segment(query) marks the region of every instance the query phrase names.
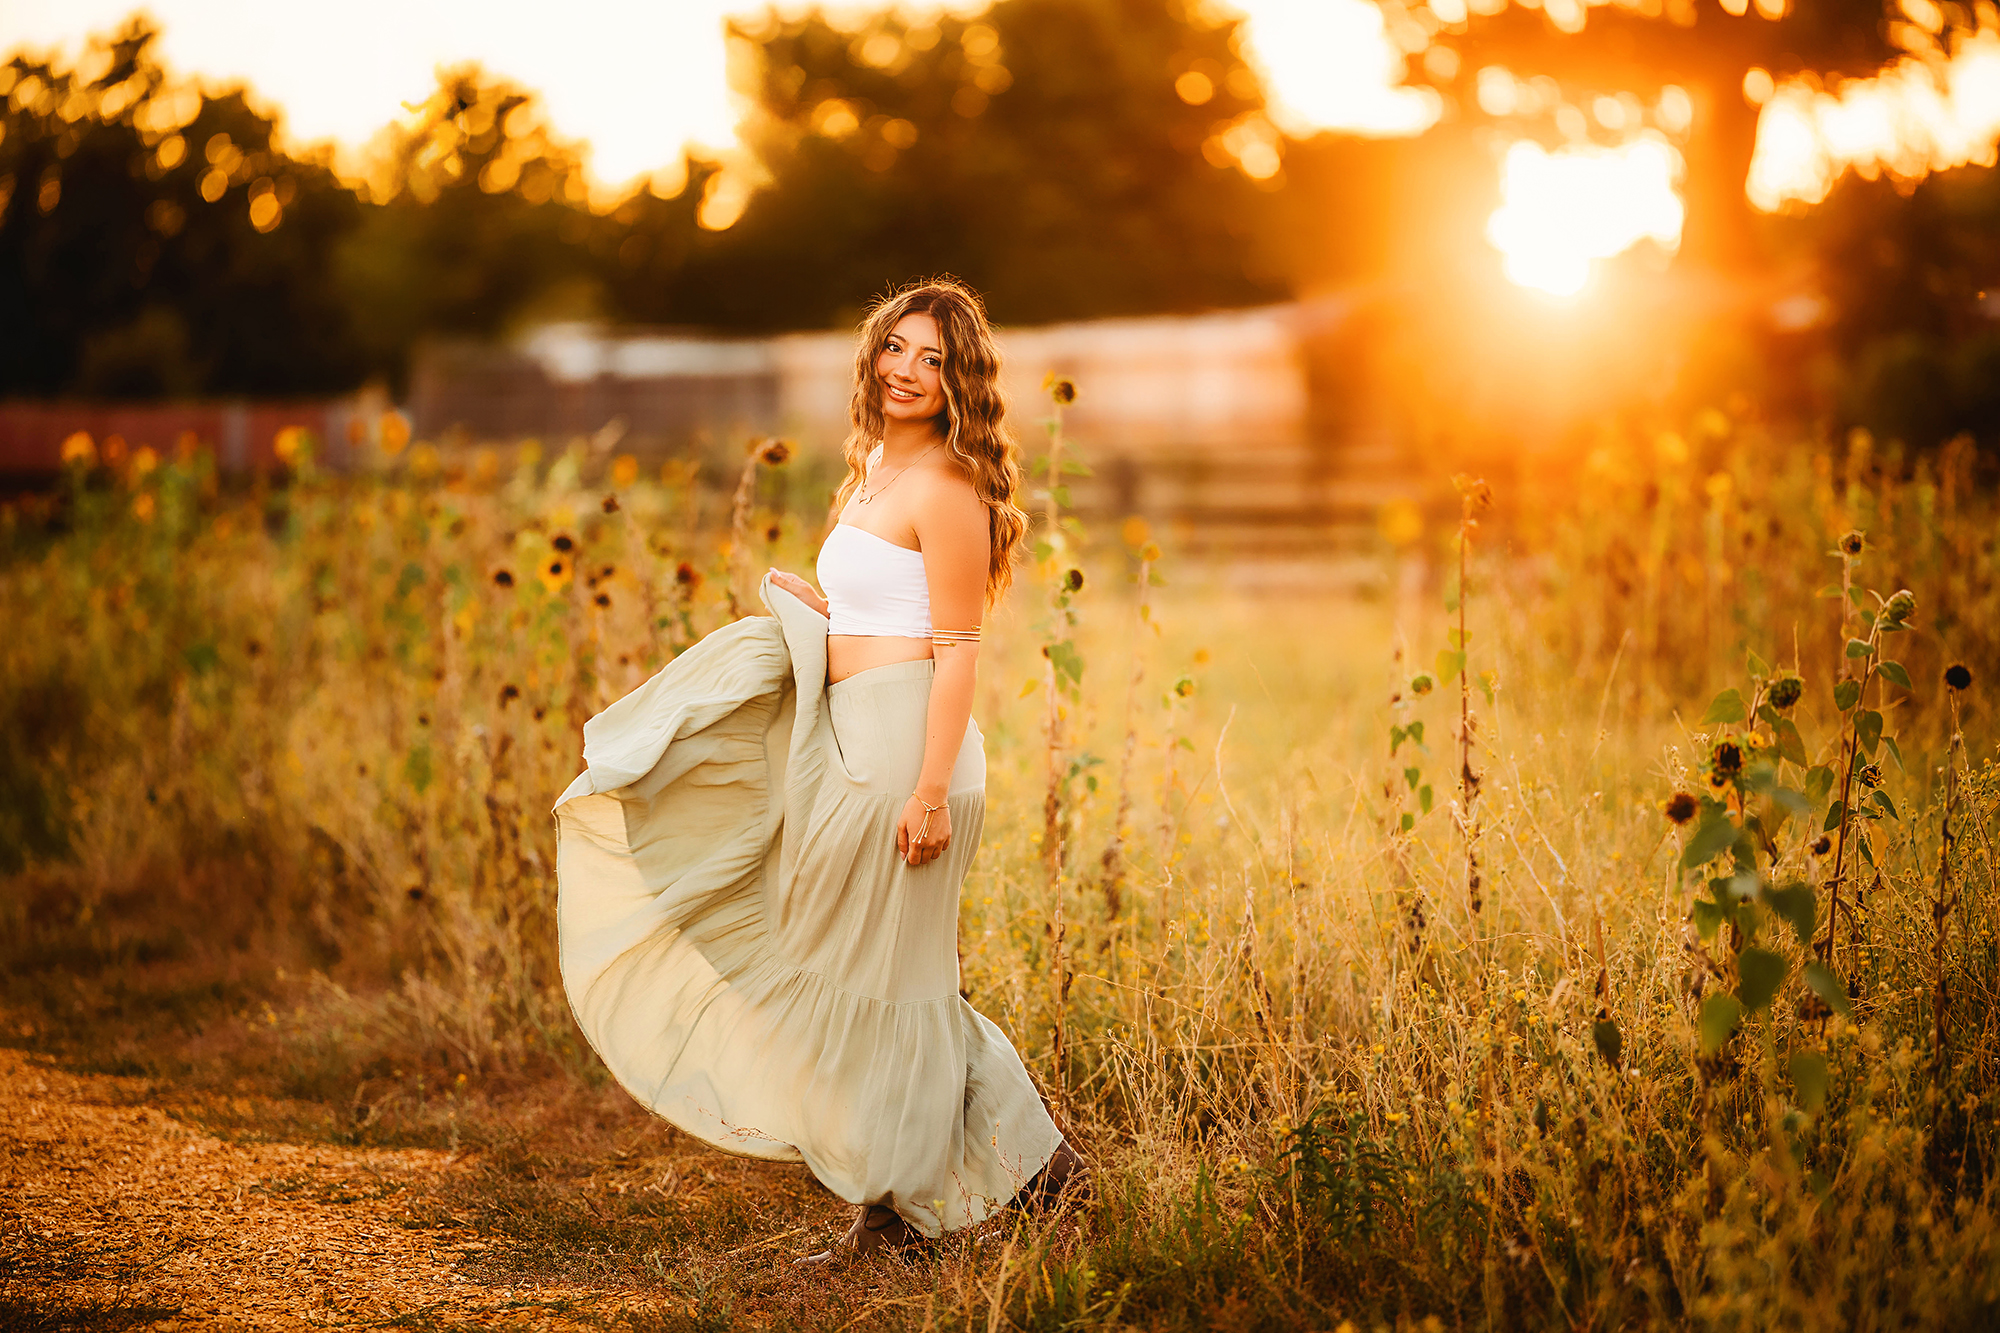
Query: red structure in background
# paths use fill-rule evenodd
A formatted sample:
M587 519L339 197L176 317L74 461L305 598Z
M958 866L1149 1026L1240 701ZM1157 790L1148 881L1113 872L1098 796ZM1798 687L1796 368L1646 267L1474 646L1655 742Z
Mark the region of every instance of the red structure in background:
M87 402L0 402L0 477L20 484L59 473L62 442L77 431L87 432L99 445L116 435L131 449L147 446L168 455L188 432L202 446L213 451L219 467L226 472L241 472L275 465L274 439L282 429L299 426L312 434L318 460L335 469L347 464L352 446L349 428L358 421L358 403L350 397L337 400L119 405Z

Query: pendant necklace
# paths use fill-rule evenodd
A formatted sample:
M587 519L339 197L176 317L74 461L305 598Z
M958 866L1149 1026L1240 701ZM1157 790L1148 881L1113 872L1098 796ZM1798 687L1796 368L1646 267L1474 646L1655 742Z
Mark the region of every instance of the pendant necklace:
M937 449L940 445L934 444L916 459L901 469L886 483L876 489L871 495L868 491L865 476L856 503L863 506L878 497L906 472Z

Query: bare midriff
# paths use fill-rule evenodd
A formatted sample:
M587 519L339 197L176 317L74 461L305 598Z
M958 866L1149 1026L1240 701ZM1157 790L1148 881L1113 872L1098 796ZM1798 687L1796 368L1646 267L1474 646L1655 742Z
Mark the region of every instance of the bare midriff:
M829 684L837 683L862 671L902 662L931 659L935 654L930 638L862 635L828 635L827 642Z

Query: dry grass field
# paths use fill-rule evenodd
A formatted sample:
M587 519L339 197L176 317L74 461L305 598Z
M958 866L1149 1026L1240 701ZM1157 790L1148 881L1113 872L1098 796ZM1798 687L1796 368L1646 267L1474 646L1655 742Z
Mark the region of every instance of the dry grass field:
M988 641L979 711L992 769L986 842L962 900L963 987L1013 1038L1097 1170L1094 1198L1051 1219L1010 1217L918 1252L801 1278L788 1261L830 1239L845 1211L800 1168L749 1164L698 1148L612 1089L570 1023L554 964L551 802L577 769L580 724L712 627L749 612L765 565L809 571L822 490L799 461L745 454L741 478L522 445L445 454L389 436L362 473L325 476L297 438L286 477L224 485L206 457L79 444L61 496L12 502L0 523L0 998L9 1090L0 1327L441 1326L648 1328L1278 1329L1520 1327L1965 1328L2000 1315L1995 924L2000 535L1965 446L1915 460L1858 438L1825 449L1711 413L1677 433L1610 439L1590 455L1439 490L1438 508L1386 514L1380 586L1247 599L1137 522L1050 524Z

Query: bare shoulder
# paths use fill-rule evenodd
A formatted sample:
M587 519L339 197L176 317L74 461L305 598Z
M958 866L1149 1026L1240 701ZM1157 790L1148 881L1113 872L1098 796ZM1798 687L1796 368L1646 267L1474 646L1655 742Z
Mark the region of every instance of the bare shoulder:
M923 526L926 517L935 516L954 522L967 517L983 516L984 505L969 477L949 460L943 460L912 470L913 499L918 505L918 526Z

